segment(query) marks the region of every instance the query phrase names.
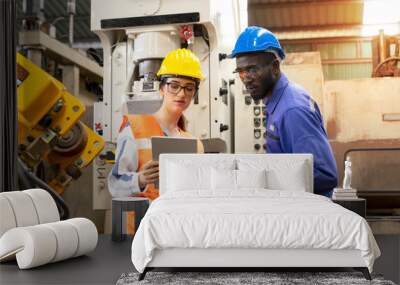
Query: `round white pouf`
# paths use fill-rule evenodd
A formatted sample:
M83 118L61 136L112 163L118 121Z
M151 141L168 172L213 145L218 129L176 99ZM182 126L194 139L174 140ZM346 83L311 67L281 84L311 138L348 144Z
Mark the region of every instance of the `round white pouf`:
M34 226L15 228L8 231L4 234L0 240L0 258L3 259L9 258L16 254L17 263L20 269L26 269L39 266L51 262L56 254L57 248L57 242L56 237L52 230L46 227L39 225Z
M74 226L78 233L79 241L78 248L74 256L74 257L82 255L87 253L95 249L97 244L98 238L98 234L97 229L93 222L87 219L83 218L75 218L64 221Z
M0 220L1 218L0 227L0 238L6 232L10 229L14 228L18 225L16 225L16 221L14 213L10 203L7 198L6 198L1 195L2 193L0 195Z
M29 189L22 192L29 195L33 202L39 219L39 224L49 223L59 221L60 219L57 207L55 202L51 196L48 192L42 189Z
M9 201L14 213L17 227L22 227L36 225L39 223L37 212L33 202L29 195L23 192L19 191L14 191L10 192L4 192L0 194Z
M57 245L57 249L56 254L51 262L55 262L73 257L78 249L78 234L71 224L64 221L60 221L62 222L57 222L40 225L46 227L52 230L56 237Z

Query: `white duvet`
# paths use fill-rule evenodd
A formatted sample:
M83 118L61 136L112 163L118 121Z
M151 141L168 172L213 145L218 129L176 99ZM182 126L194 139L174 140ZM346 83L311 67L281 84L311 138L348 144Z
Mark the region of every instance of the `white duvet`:
M153 202L142 221L135 236L132 246L132 261L136 269L141 273L152 258L155 249L175 248L268 248L279 249L283 248L296 249L359 249L367 267L372 272L374 260L381 254L367 222L358 215L334 203L328 198L304 192L281 191L261 189L243 189L239 191L227 192L219 190L218 197L213 193L189 191L166 193Z

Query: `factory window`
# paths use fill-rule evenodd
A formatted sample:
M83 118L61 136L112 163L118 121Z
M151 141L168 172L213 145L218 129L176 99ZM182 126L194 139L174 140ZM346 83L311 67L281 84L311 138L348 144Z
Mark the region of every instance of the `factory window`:
M327 64L323 65L323 71L325 80L344 80L362 78L370 78L372 73L372 63L355 63L351 64Z
M296 52L319 51L321 55L321 59L323 67L323 71L325 80L340 80L362 78L367 78L371 77L372 69L372 54L371 39L356 38L344 42L339 40L335 41L322 39L316 40L309 40L305 42L297 43L287 43L283 44L284 48L287 53Z
M368 0L364 2L363 21L363 25L362 32L363 36L373 36L378 34L380 30L384 30L385 35L393 35L400 34L400 0Z
M318 44L317 46L317 50L320 51L322 60L339 59L352 59L357 58L357 43L355 42L350 42L346 43L334 43Z

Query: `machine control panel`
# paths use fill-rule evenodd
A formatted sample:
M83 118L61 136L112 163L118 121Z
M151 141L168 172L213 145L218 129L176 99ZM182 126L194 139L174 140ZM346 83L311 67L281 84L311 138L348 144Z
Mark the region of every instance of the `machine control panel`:
M265 151L265 145L264 147L266 136L266 115L265 106L262 100L253 100L250 96L253 107L253 111L254 131L254 140L253 144L254 146L253 151L257 153L264 153Z
M245 96L245 105L251 105L252 101L252 100L251 96Z
M264 100L253 100L247 90L243 87L241 96L235 96L235 153L265 153L265 146L264 148L266 129L266 114Z
M247 104L253 107L253 112L252 116L254 131L253 129L254 134L253 141L253 151L257 153L261 152L265 152L265 148L263 148L265 141L266 135L265 124L266 126L265 106L262 100L253 100L251 96L245 96L245 104Z

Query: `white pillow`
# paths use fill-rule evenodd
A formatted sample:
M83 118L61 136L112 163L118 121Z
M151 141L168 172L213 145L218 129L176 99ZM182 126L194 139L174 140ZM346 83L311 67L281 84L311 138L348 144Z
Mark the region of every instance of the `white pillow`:
M236 190L242 188L267 188L267 183L266 170L234 170L220 169L212 168L211 173L211 188L214 190Z
M211 189L214 190L222 189L229 190L235 190L236 188L236 170L224 169L217 169L213 167L211 170Z
M267 186L266 188L274 190L306 191L309 187L309 183L307 175L307 167L306 161L302 161L286 159L280 159L278 157L274 159L269 159L255 158L257 159L241 158L237 159L238 170L256 171L262 169L266 170L266 176Z
M264 168L263 170L236 170L236 175L237 187L240 188L267 188L267 172Z
M182 159L183 160L176 160L167 162L166 166L167 174L166 185L167 191L175 191L198 190L212 190L211 179L211 168L220 169L231 170L235 168L235 163L234 159L220 159L212 161L205 160L195 160L191 161Z
M295 163L297 164L292 164L290 168L282 169L271 169L267 171L267 182L268 180L267 187L270 189L277 190L300 191L306 192L307 183L307 179L304 174L304 163Z
M167 189L173 191L183 191L191 189L210 189L210 175L211 167L196 167L173 163L169 163L168 168L168 184Z

